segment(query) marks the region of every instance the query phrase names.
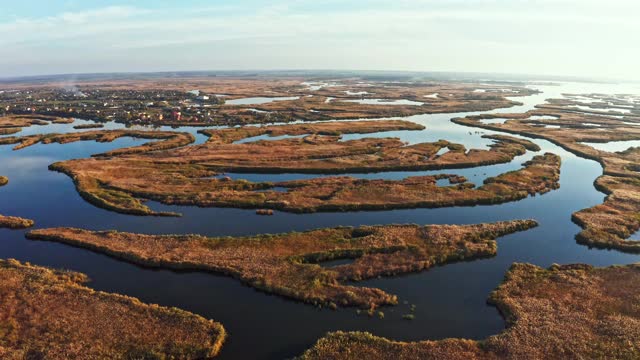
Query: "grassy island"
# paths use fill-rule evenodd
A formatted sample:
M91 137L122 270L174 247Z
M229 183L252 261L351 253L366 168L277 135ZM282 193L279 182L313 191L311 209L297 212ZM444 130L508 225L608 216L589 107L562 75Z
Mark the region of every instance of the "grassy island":
M0 135L8 135L17 133L21 131L22 129L23 128L16 127L12 127L10 128L0 128Z
M52 123L68 123L71 119L54 116L41 115L27 114L8 114L10 115L0 116L0 128L17 128L28 127L34 125L46 125Z
M460 177L448 175L410 177L402 180L367 180L348 177L330 177L273 183L258 183L210 176L204 168L189 164L164 164L116 159L111 160L81 159L51 164L50 169L65 173L72 177L80 194L88 201L98 206L119 212L138 215L159 215L143 204L138 198L144 198L169 204L280 210L292 212L378 210L401 208L464 206L501 203L523 199L530 195L542 194L559 187L560 157L550 153L536 156L521 169L487 179L483 185L477 188L471 183L465 183ZM451 186L437 186L436 179L449 178ZM287 188L287 191L270 191L275 187Z
M248 127L200 131L211 138L206 144L154 155L153 162L166 164L184 163L199 164L209 169L220 171L262 173L281 173L286 172L335 174L349 172L404 171L430 170L450 168L465 168L509 162L516 156L524 154L527 150L536 151L541 150L530 141L507 136L485 136L495 141L488 150L466 149L463 145L441 140L437 142L408 145L396 138L364 138L344 141L341 134L364 134L383 131L420 130L422 126L408 121L392 120L339 122L261 127ZM261 140L239 143L233 142L257 136L280 136L284 135L297 137L275 140Z
M584 143L604 143L614 141L640 140L640 128L632 125L633 116L621 118L596 114L591 111L584 112L573 107L574 102L563 103L551 101L556 105L542 105L539 109L521 114L491 114L454 119L459 124L506 132L548 140L579 156L599 162L603 167L604 174L596 180L595 185L597 189L607 194L604 203L588 209L581 210L573 214L572 220L582 227L583 231L575 237L578 242L589 246L615 249L628 252L640 252L640 242L627 240L632 234L640 229L640 148L632 148L619 152L610 152L597 149ZM502 124L485 124L482 119L504 118L511 119Z
M267 135L273 137L287 135L291 136L302 135L315 135L338 136L345 134L363 134L374 133L384 131L398 131L425 130L424 126L409 121L399 120L377 120L373 121L355 121L349 122L343 121L310 123L270 126L261 126L257 127L251 126L226 128L220 129L205 129L197 131L209 137L208 142L215 144L227 144L247 138L263 135Z
M151 151L175 146L180 140L191 141L177 132L98 131L37 137L29 142L65 142L93 139L104 141L121 136L154 136L168 140L135 147L115 150L90 159L71 160L52 164L49 169L62 172L72 177L80 194L88 201L98 206L123 213L139 215L176 215L154 212L142 203L139 198L149 199L169 204L267 209L295 212L367 210L487 204L518 200L527 196L557 188L560 164L560 159L552 154L541 155L526 163L523 169L490 179L478 189L463 179L449 175L425 176L393 181L381 180L361 180L348 177L335 177L277 183L251 182L220 176L223 171L266 173L300 172L305 173L330 173L440 169L469 167L508 162L528 151L540 151L539 147L530 141L503 135L485 136L495 141L487 150L471 149L443 140L437 142L407 145L395 138L367 138L341 142L340 134L423 129L421 125L405 121L382 120L372 121L338 122L261 127L249 127L201 131L210 137L208 143L162 151ZM237 143L239 139L261 136L301 135L305 137ZM435 180L448 177L452 186L438 187ZM274 186L287 188L286 192L270 191ZM24 145L27 140L14 139Z
M29 127L33 125L63 124L73 123L71 122L75 121L71 118L34 114L5 114L4 116L0 114L0 135L7 135L20 132L22 128Z
M252 287L271 293L310 303L332 307L341 306L353 306L368 308L397 303L397 297L380 289L348 285L343 282L422 271L434 266L458 261L495 256L497 247L495 238L537 226L536 222L531 220L512 221L472 225L399 225L329 228L310 231L248 237L233 237L211 238L195 235L148 235L106 231L90 231L72 228L58 228L34 230L27 234L28 239L54 241L85 248L144 266L189 270L199 270L221 273L237 278ZM329 268L323 267L319 263L335 259L353 259L352 263Z
M39 143L44 144L49 144L53 143L64 144L81 141L111 142L119 138L127 137L156 140L163 140L148 143L140 146L117 149L101 154L93 155L100 157L105 157L129 154L133 154L170 149L187 145L195 141L194 136L188 133L165 131L114 130L78 132L72 133L56 134L33 135L18 137L10 137L0 138L0 145L13 144L18 144L13 150L22 149Z
M74 128L75 129L88 129L103 128L104 126L104 124L100 123L88 123L86 124L75 125Z
M410 115L475 111L486 111L519 105L513 98L534 94L538 91L519 85L500 85L478 92L479 83L447 83L428 81L388 83L379 79L367 79L365 88L358 79L322 80L324 85L314 89L305 84L305 78L253 78L219 77L199 78L187 76L149 79L82 81L75 83L82 95L62 89L58 83L45 82L37 84L2 83L0 90L21 88L28 91L17 93L0 93L0 103L10 116L44 116L88 119L99 122L114 121L130 125L202 126L264 124L288 122L403 117ZM278 99L272 102L234 103L234 100L253 97ZM313 82L319 79L306 79ZM56 103L55 107L46 104Z
M640 308L634 304L640 295L640 266L636 265L596 268L586 265L555 265L547 269L527 264L514 264L507 274L504 282L491 294L489 302L497 307L507 321L507 328L504 332L481 341L454 338L436 341L405 342L393 341L362 332L334 332L321 339L299 358L308 360L317 359L509 359L578 359L587 358L610 359L637 359L640 355Z
M0 357L7 359L105 359L109 358L130 359L169 359L210 358L218 354L226 337L225 329L220 324L191 313L177 309L145 304L134 298L92 290L81 284L88 280L84 274L62 271L57 271L12 260L0 260Z
M0 228L19 229L23 229L31 227L34 225L34 221L32 220L19 217L9 216L0 215Z

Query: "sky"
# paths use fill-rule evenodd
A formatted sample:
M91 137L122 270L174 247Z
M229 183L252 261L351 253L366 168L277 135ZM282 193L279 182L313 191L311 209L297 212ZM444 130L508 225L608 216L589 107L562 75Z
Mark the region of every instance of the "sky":
M636 43L640 37L640 0L285 0L260 1L254 0L111 1L95 0L0 1L0 77L49 74L205 70L280 70L303 69L443 71L551 75L640 80L640 46Z

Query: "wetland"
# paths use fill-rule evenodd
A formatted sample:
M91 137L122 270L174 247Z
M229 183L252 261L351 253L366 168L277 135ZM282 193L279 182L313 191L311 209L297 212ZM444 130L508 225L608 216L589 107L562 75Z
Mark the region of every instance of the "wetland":
M225 129L184 126L155 129L117 122L104 122L105 129L84 131L76 126L91 123L91 117L65 124L51 121L39 125L11 122L19 131L0 136L0 171L10 182L0 188L0 213L36 220L36 230L0 230L0 256L58 269L62 268L88 274L87 288L139 298L141 302L176 307L222 324L229 333L218 358L287 358L303 354L311 358L339 351L333 344L365 340L392 353L411 343L428 340L432 352L447 346L471 353L479 352L478 342L488 338L501 352L518 339L518 322L499 312L527 301L512 288L529 290L528 296L555 296L550 289L560 292L575 290L555 287L554 274L600 286L612 296L595 299L604 307L618 311L619 299L611 286L633 280L636 268L550 267L554 264L584 263L599 267L638 262L630 237L637 228L635 151L607 152L584 144L637 140L632 126L598 111L578 112L571 99L566 103L545 100L566 98L563 94L615 94L627 92L599 84L532 85L503 92L513 100L496 100L494 91L475 93L476 85L415 86L406 101L432 102L430 95L474 103L485 97L484 103L430 113L411 109L414 105L349 104L356 120L370 111L383 117L361 127L361 121L317 123L318 112L303 119L305 127L283 131L280 125ZM417 197L437 202L436 193L477 192L485 186L515 187L521 195L511 200L477 206L460 206L365 209L352 208L308 213L268 205L222 207L197 196L181 202L172 183L201 194L200 186L211 187L211 193L282 199L306 183L307 189L298 193L304 204L326 188L334 194L337 181L350 197L336 197L358 203L378 192L383 203L403 194L397 187L412 181L429 190ZM182 260L161 250L155 259L149 247L140 247L135 257L100 243L111 236L122 241L143 241L169 247L184 241L191 246L232 246L242 240L256 246L276 247L290 256L284 263L276 251L254 251L256 265L270 261L306 269L272 277L268 288L243 267L231 266L248 286L228 276L217 275L200 267L169 266ZM455 259L426 257L428 246L417 237L391 235L380 239L381 246L394 251L364 251L361 243L376 236L356 229L428 229L488 226L482 224L515 222L532 218L539 225L526 230L468 239L477 247L456 243ZM284 80L254 84L221 80L221 85L184 85L234 97L301 97L256 105L263 111L281 111L291 101L299 112L317 99L318 106L342 106L338 99L325 104L323 97L350 99L359 87L324 87L286 92L301 81ZM315 232L335 233L335 243L301 238L307 248L293 254L290 247L278 245L282 237ZM88 200L96 186L110 203L158 214L182 214L178 217L135 216ZM291 284L312 285L317 276L318 291L305 302L304 291L286 293ZM367 88L373 99L399 99L385 87ZM328 286L353 288L361 297L321 291ZM360 198L354 197L353 184L372 184ZM432 235L428 237L445 253L451 244ZM474 117L507 119L504 123L484 124ZM274 209L273 216L257 216L256 209ZM625 354L623 348L602 346L597 349ZM624 115L624 122L635 122L634 109ZM614 317L611 327L633 324ZM86 165L95 163L114 163L114 168ZM550 328L549 332L564 340L566 334ZM531 274L542 274L537 281L529 288ZM244 267L243 256L228 252ZM592 128L583 123L601 124L605 131ZM255 123L262 123L259 113L250 115ZM367 346L356 346L366 354L372 354ZM542 161L536 172L526 168ZM315 198L322 204L328 199L326 194ZM113 175L125 174L116 185ZM440 342L444 338L471 339ZM588 337L595 347L600 339ZM160 134L142 136L135 131ZM13 151L15 144L29 145ZM485 303L490 298L498 309Z

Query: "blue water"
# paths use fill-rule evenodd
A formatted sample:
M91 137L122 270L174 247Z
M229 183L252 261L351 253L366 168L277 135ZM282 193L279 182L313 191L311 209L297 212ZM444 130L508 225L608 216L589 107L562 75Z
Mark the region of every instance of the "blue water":
M624 151L632 147L640 147L640 141L636 140L631 140L629 141L614 141L603 143L592 143L586 142L580 143L585 145L590 146L599 150L610 152L619 152Z
M93 252L56 243L25 240L23 231L0 230L0 258L14 258L40 265L76 270L89 274L93 288L137 297L146 302L178 307L222 322L231 335L219 358L225 359L270 358L278 359L298 354L327 332L334 330L363 330L394 339L405 340L436 339L455 337L479 339L500 332L505 323L496 309L485 304L489 294L501 281L512 262L528 262L544 266L554 263L584 262L596 265L625 264L639 261L639 256L613 251L590 249L575 242L574 237L580 229L569 220L572 212L603 202L604 195L594 189L593 182L603 169L595 162L577 157L546 141L532 140L541 146L542 152L550 151L562 156L561 188L544 195L502 205L365 212L298 214L277 212L271 217L257 216L253 210L169 206L152 202L148 203L155 210L182 212L182 218L140 217L120 214L101 209L87 203L78 195L71 180L65 175L48 171L47 166L56 161L85 157L117 148L141 144L146 141L124 138L110 143L80 142L63 145L38 145L14 152L10 146L0 146L0 174L9 177L10 183L0 189L0 213L34 219L37 227L72 226L93 229L112 229L153 234L197 233L212 236L245 235L348 225L404 223L433 224L450 223L465 224L512 219L533 218L541 224L538 228L499 238L498 255L493 258L447 265L416 274L365 281L361 285L379 287L400 297L400 306L383 308L385 319L359 315L352 309L333 310L321 309L256 291L228 277L196 272L177 272L143 268ZM412 143L444 139L464 144L469 148L486 147L491 141L480 137L493 132L455 125L448 120L471 113L411 116L405 119L426 125L425 131L401 131L363 136L395 136ZM409 176L442 173L460 174L479 185L484 178L517 168L536 153L529 153L508 163L473 169L365 174L351 174L365 178L403 178ZM546 98L567 91L565 87L544 87L545 94L531 96L522 107L500 110L504 112L526 111ZM232 177L264 181L275 181L312 177L304 174L227 174ZM26 133L73 131L70 124L27 128ZM415 304L415 321L406 321L401 318ZM195 133L195 128L178 129ZM348 135L345 139L359 137Z

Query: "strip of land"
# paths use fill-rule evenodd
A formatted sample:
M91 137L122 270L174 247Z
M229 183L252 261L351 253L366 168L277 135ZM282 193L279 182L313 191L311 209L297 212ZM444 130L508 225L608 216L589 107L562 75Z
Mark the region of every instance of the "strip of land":
M88 123L86 124L75 125L74 128L75 129L88 129L103 128L104 126L104 124L100 123Z
M437 341L403 342L390 340L361 332L334 332L321 339L299 358L304 359L537 359L637 359L640 355L640 308L635 305L640 293L640 265L635 265L595 268L588 265L555 265L547 269L527 264L514 264L501 285L491 295L489 302L497 307L507 322L507 329L501 334L479 341L455 338Z
M34 225L34 221L32 220L19 217L9 216L0 215L0 228L19 229L23 229L31 227Z
M607 194L604 203L573 213L572 220L582 227L583 231L576 236L577 242L590 246L616 249L628 252L640 252L640 242L628 239L631 235L640 230L640 167L640 148L632 147L622 152L610 152L597 149L583 143L604 143L614 141L640 140L640 128L624 118L581 112L573 108L551 108L547 106L541 109L522 114L492 114L453 119L458 124L523 135L530 137L545 139L579 156L597 161L602 165L604 174L596 180L595 185L597 189ZM482 119L504 118L511 119L501 124L483 124ZM537 116L545 119L531 119Z
M72 177L80 194L88 201L98 206L122 213L138 215L167 215L162 213L156 213L141 202L139 198L149 199L167 204L212 207L263 208L292 212L376 210L425 207L468 206L509 202L523 199L531 195L542 194L559 187L560 156L548 153L534 157L523 165L522 169L486 179L483 185L477 188L471 182L460 183L463 178L447 175L410 177L402 180L367 180L350 177L330 177L273 183L257 183L220 177L209 178L205 169L194 165L164 164L153 162L111 160L81 159L51 164L50 169L62 172ZM453 178L453 186L438 186L436 179ZM280 187L287 191L278 191Z
M446 113L468 111L485 111L519 105L513 98L532 94L538 92L521 84L493 86L474 83L445 83L429 81L392 81L346 79L320 81L322 86L312 86L303 78L265 78L174 77L152 79L77 81L74 90L67 90L58 82L0 84L0 87L25 90L0 93L0 110L12 114L37 114L79 118L101 122L114 121L127 124L191 126L262 124L285 122L400 117L421 114ZM236 103L232 100L255 97L264 99Z
M28 127L34 125L47 125L51 123L58 124L63 124L73 122L73 119L54 116L43 115L29 114L10 114L8 115L0 116L0 128L16 128Z
M390 120L341 122L262 127L248 127L200 131L210 137L209 143L200 146L186 148L153 156L153 161L159 163L196 163L217 171L263 173L280 173L284 172L337 174L346 172L411 171L474 167L508 162L527 151L540 151L539 147L530 141L507 136L484 136L495 141L488 150L480 149L466 149L463 145L441 140L437 142L408 145L396 138L366 138L344 141L340 135L358 133L364 134L383 131L420 130L422 126L408 121ZM232 142L258 136L280 136L284 135L300 137L276 140L267 140L238 143Z
M0 135L7 135L19 132L25 127L29 127L33 125L47 125L51 123L56 124L64 124L73 122L73 119L47 115L25 114L12 114L8 115L0 115Z
M117 130L2 138L0 143L18 143L17 149L37 143L65 143L84 140L110 141L125 136L166 140L95 155L90 159L77 159L52 164L49 169L62 172L72 177L81 196L96 206L123 213L139 215L178 215L151 211L139 198L154 200L168 204L269 209L298 212L363 210L489 204L516 200L557 188L560 164L559 158L552 154L537 156L520 170L489 179L479 188L459 177L448 175L414 177L401 180L361 180L349 177L334 177L276 183L233 180L222 175L223 171L266 173L332 173L437 169L470 167L508 162L528 151L540 151L539 147L530 141L503 135L484 136L494 141L487 150L471 149L443 140L437 142L407 145L395 138L367 138L341 142L341 134L424 129L420 124L398 120L335 122L279 126L234 128L201 131L211 137L207 143L195 146L183 146L194 139L187 133ZM302 135L306 137L241 143L236 141L262 136ZM436 180L450 178L451 186L438 186ZM273 188L285 188L284 193Z
M0 260L0 357L7 359L151 359L178 359L209 358L218 355L226 337L225 329L220 324L191 313L177 309L145 304L134 298L92 290L82 285L89 280L84 274L64 271L57 271L12 260Z
M424 126L413 122L401 120L377 120L373 121L352 121L348 122L344 121L328 122L308 123L285 125L232 127L220 129L207 129L199 130L199 132L209 137L208 142L214 144L229 144L242 139L263 135L274 137L286 135L292 136L299 135L315 135L338 136L345 134L366 134L384 131L398 131L425 130Z
M38 229L27 234L28 239L54 241L85 248L144 266L189 270L203 270L232 276L257 289L313 304L335 307L340 306L355 306L372 309L378 306L396 304L397 297L377 288L346 285L344 281L355 281L380 276L388 276L421 271L435 266L453 262L495 256L497 249L495 238L535 227L537 222L530 220L515 220L506 222L472 225L431 225L427 226L409 225L367 226L359 228L329 228L310 231L248 237L209 238L196 235L148 235L106 231L90 231L72 228ZM334 259L354 259L352 263L329 268L317 264Z
M23 129L18 127L13 127L11 128L0 128L0 135L9 135L17 133L21 131Z
M243 119L245 123L258 122L288 122L297 120L310 121L403 117L422 114L427 114L478 111L487 111L498 108L504 108L519 105L516 101L507 100L502 94L487 95L474 93L469 89L460 88L450 93L434 98L425 99L423 94L431 92L438 92L442 90L409 89L400 85L392 89L379 89L376 96L383 96L380 103L359 103L363 96L348 96L343 91L327 90L321 91L316 94L298 95L296 100L276 101L252 106L234 105L223 105L220 111L233 118ZM402 102L393 105L393 100ZM402 103L403 99L411 102Z
M18 137L8 137L0 138L0 145L17 144L13 150L18 150L38 144L49 144L53 143L64 144L80 141L85 141L110 142L123 137L157 140L163 141L155 141L138 146L118 149L95 155L93 156L104 157L140 153L170 149L187 145L193 143L195 140L194 136L189 133L182 132L160 131L120 130L115 130L101 131L93 131L79 132L60 134L51 134L33 135Z

